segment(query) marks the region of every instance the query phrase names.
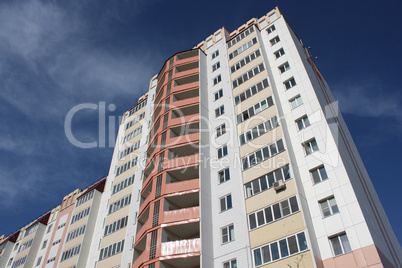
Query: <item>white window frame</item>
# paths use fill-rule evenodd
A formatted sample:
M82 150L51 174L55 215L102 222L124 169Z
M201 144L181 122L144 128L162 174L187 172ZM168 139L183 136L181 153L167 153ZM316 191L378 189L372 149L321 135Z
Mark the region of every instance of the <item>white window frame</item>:
M214 86L221 82L222 80L220 73L219 75L213 78L213 84Z
M275 31L276 29L274 25L271 26L267 28L267 33L269 34Z
M275 58L277 59L283 56L284 54L285 56L285 52L283 48L280 48L280 49L274 52Z
M216 137L219 137L225 134L226 132L226 126L224 122L223 124L222 124L216 128Z
M277 68L279 69L281 74L285 73L286 71L290 69L290 66L288 62L286 62L282 64Z
M213 72L220 68L220 61L219 61L213 65L212 66L212 72Z
M321 165L311 170L310 171L311 177L314 185L315 184L316 184L324 181L328 179L329 179L328 174L326 170L324 165ZM318 172L317 173L319 179L320 180L316 182L314 179L314 172ZM324 179L323 173L324 172L326 177Z
M214 96L215 100L214 98L215 101L223 97L223 89L220 89L214 93Z
M332 236L328 237L331 248L333 253L335 257L338 256L348 253L352 251L348 238L345 232ZM338 254L335 252L334 243L336 240L339 244L340 248L342 252Z
M295 119L296 126L298 130L299 131L300 131L310 126L311 125L307 115L305 115L301 117L296 120ZM300 125L299 123L301 123L301 127Z
M295 87L297 84L294 78L295 77L292 77L284 82L283 83L285 87L286 90L290 90L288 89Z
M289 102L291 109L294 109L298 107L303 104L302 96L298 95L289 100ZM294 102L294 106L293 104Z
M319 201L318 202L320 207L321 213L323 218L326 218L335 214L339 213L339 208L336 201L335 197L333 195ZM327 215L326 216L324 210L328 210L329 214Z
M234 229L234 223L230 224L221 228L221 242L222 244L226 244L231 242L235 240ZM227 241L224 241L224 237L227 236ZM224 234L224 231L226 231L226 234ZM232 229L232 234L231 232Z
M233 200L231 194L228 194L220 198L219 199L220 212L224 212L233 208ZM224 206L224 208L221 207ZM229 206L230 203L230 208Z
M238 267L237 264L237 259L235 258L224 262L223 262L222 266L224 267L222 268L234 268Z
M218 149L218 159L220 159L228 155L228 151L226 143L225 145L224 145Z
M302 144L305 152L305 156L311 155L313 153L319 151L319 149L317 141L316 142L315 138L314 138L307 141Z
M225 182L230 180L230 170L228 167L223 169L218 172L218 176L219 184L221 184ZM223 181L221 181L221 176L223 179Z
M271 46L273 46L280 42L280 39L278 35L274 37L275 38L270 39Z
M211 57L213 58L211 59L217 58L215 57L219 56L219 50L216 50L216 51L212 53Z
M216 109L215 110L215 118L216 118L224 114L225 113L224 109L224 105L222 105Z

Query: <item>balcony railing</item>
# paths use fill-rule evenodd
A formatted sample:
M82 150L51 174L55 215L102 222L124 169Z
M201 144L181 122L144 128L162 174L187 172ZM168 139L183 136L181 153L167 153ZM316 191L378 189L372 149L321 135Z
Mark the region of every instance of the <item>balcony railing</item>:
M194 238L196 239L183 240L161 243L161 256L168 256L173 257L174 255L185 254L193 253L194 254L199 254L200 252L200 238Z

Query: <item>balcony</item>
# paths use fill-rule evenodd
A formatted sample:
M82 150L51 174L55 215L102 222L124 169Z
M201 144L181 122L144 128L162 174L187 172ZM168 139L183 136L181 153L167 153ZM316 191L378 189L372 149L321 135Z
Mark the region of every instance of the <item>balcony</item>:
M199 52L198 50L192 50L184 52L183 52L176 55L176 65L183 64L197 60L198 60L198 56Z
M197 166L189 166L181 169L169 170L166 174L166 185L167 185L171 183L186 181L197 179L199 178L199 167Z
M173 99L172 97L173 102L175 102L183 100L192 98L199 97L199 88L196 89L188 90L176 93L177 94L173 94Z
M137 226L136 235L137 239L141 238L144 233L153 226L151 226L151 221L147 219L149 219L149 206L139 218L138 217Z
M174 257L176 255L189 255L191 254L192 256L201 254L200 253L200 239L198 238L194 239L179 240L175 241L161 243L161 256L167 256L170 258ZM176 266L179 267L190 267L183 263L183 266Z
M154 197L154 192L152 186L152 181L142 192L140 199L140 205L139 212L140 214Z
M175 71L174 78L177 78L186 76L194 74L199 72L199 62L197 61L193 62L191 62L186 64L180 65L175 68Z
M160 262L159 268L178 268L182 267L191 268L199 268L200 266L200 257L198 256L192 256L192 254L186 254L186 255L180 258L167 259Z
M132 266L136 268L141 266L141 264L142 264L148 260L149 260L149 249L146 248L147 236L144 236L139 242L138 241L134 247L134 251L133 258L135 260Z
M195 207L192 207L180 209L177 209L169 211L164 211L161 217L160 221L163 223L169 223L187 221L197 219L199 219L200 215L200 211L199 206Z

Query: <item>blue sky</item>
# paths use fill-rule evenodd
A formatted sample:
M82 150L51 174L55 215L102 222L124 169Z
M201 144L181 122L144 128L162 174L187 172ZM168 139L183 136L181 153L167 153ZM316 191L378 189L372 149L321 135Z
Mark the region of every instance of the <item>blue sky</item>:
M402 7L402 1L338 1L332 5L324 1L224 1L42 1L4 1L0 3L0 213L0 234L10 234L59 204L63 196L78 188L83 189L107 175L113 151L113 147L85 149L76 148L68 141L64 132L64 120L69 110L78 104L103 102L107 105L114 104L117 110L105 114L116 119L126 110L136 104L138 97L147 90L150 77L159 71L164 61L176 52L192 48L223 25L231 32L252 17L259 18L277 5L306 46L312 46L311 53L318 58L317 63L333 92L387 214L400 242L402 238L400 204L401 173L399 169L402 145L402 126L400 73L402 24L399 12ZM89 142L98 140L98 115L96 111L87 110L78 113L73 122L73 132L79 140Z

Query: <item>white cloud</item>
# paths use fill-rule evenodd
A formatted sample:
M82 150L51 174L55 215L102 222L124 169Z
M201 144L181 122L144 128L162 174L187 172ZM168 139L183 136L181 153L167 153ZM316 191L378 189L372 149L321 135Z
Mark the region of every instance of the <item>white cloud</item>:
M385 116L394 118L401 122L402 122L402 113L400 112L401 102L402 101L401 96L395 93L385 92L380 85L374 84L366 84L368 85L357 86L353 85L332 87L335 99L339 100L340 109L342 113L368 117L378 117Z
M1 98L35 120L42 118L46 119L64 116L70 108L82 101L92 101L106 100L121 93L139 95L145 90L141 85L145 81L144 77L151 77L153 68L145 63L151 57L150 53L120 55L118 51L106 50L97 45L92 44L90 39L91 30L80 12L69 12L57 6L55 2L30 1L12 2L0 5L0 48L4 60L0 62L0 81L3 85ZM141 92L135 92L135 88L141 88Z

